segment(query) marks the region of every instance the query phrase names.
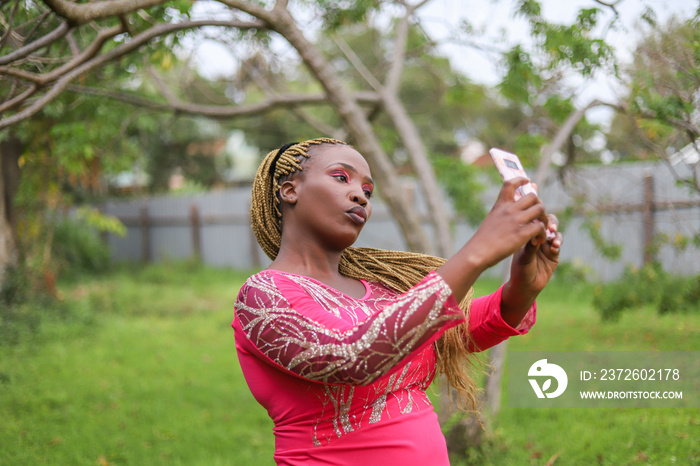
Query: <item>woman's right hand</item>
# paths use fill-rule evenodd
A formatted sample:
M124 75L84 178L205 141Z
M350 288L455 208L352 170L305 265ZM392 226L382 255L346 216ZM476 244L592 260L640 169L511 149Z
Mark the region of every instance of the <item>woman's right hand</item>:
M546 237L546 229L549 222L543 202L534 194L529 194L515 201L515 190L529 181L525 178L519 177L504 182L495 204L471 239L437 271L452 289L453 293L458 301L462 299L482 272L513 254L528 242L536 238L543 242Z
M480 253L480 262L484 264L484 269L494 265L516 252L529 241L538 236L546 237L546 230L549 220L545 210L545 206L535 194L529 194L515 201L515 190L529 181L525 178L516 178L505 182L493 207L482 223L475 234L465 246L475 250L474 253Z

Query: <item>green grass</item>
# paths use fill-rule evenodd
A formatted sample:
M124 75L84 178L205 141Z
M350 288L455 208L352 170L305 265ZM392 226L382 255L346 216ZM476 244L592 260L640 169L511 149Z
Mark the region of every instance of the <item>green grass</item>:
M174 270L161 266L138 271L124 270L105 279L92 280L63 290L64 304L90 308L93 318L64 322L48 319L40 331L39 343L26 340L16 346L0 348L0 465L58 465L130 464L135 465L272 465L272 423L250 394L237 363L231 324L235 296L246 274L179 265Z
M18 344L0 346L0 465L98 465L271 465L274 446L271 421L250 394L237 363L231 322L236 294L247 273L214 269L188 264L169 264L137 269L123 268L107 276L62 285L58 311L48 306L36 332L23 334ZM482 449L469 452L476 465L543 465L553 459L556 465L700 464L700 410L642 409L601 409L517 410L504 407L492 422ZM554 282L539 299L538 322L529 334L509 341L510 350L700 350L700 315L687 314L659 316L649 308L625 313L619 322L603 323L591 308L591 286ZM498 284L486 281L477 291L485 294Z

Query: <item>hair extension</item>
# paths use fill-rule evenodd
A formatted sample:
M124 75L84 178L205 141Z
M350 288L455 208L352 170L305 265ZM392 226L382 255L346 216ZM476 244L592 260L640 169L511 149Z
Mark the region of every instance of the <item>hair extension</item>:
M303 170L302 162L309 157L309 147L322 144L347 144L338 140L327 138L319 138L297 143L288 144L267 154L257 172L253 185L251 205L251 225L258 242L265 253L274 260L279 252L282 232L282 215L279 196L280 184L295 172ZM429 273L442 265L445 259L424 254L380 249L348 247L344 252L339 263L339 272L347 277L380 282L403 293L418 283ZM456 389L458 408L467 411L477 412L477 387L468 370L476 361L468 350L468 322L458 326L448 329L435 345L438 361L438 372L446 375L448 385ZM460 304L461 309L468 316L473 290L472 289Z

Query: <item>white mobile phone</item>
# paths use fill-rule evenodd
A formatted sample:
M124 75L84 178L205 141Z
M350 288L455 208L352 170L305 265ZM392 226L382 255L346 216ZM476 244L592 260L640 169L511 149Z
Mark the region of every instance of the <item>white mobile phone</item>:
M524 177L529 179L517 155L497 148L492 148L489 152L496 166L504 181L519 177ZM527 194L532 193L537 194L535 188L529 182L516 189L515 198L516 201ZM551 241L556 237L555 233L549 230L546 230L547 239Z
M496 166L504 181L519 177L529 178L526 173L517 155L497 148L492 148L489 152ZM530 182L517 188L515 198L516 201L527 194L532 193L538 194Z

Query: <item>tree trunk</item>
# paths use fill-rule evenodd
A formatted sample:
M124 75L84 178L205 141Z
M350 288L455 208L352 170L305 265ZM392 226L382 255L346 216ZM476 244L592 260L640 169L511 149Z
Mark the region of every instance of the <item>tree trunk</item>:
M452 242L449 219L433 167L430 162L423 143L417 129L408 115L404 107L394 94L383 95L384 107L392 119L410 155L411 162L421 185L428 207L428 214L435 230L436 246L436 254L448 259L452 254Z
M497 415L500 409L501 387L505 359L507 347L507 339L491 349L489 356L489 364L493 370L487 374L485 382L485 389L478 401L482 414L479 418L472 414L460 418L445 436L449 453L463 456L468 449L481 447L484 437L485 429L489 428L489 421Z
M5 270L9 266L17 264L19 254L16 235L17 220L14 205L14 199L19 185L20 169L18 162L23 148L21 142L15 137L11 135L0 143L0 191L3 195L0 205L0 286L2 285Z

